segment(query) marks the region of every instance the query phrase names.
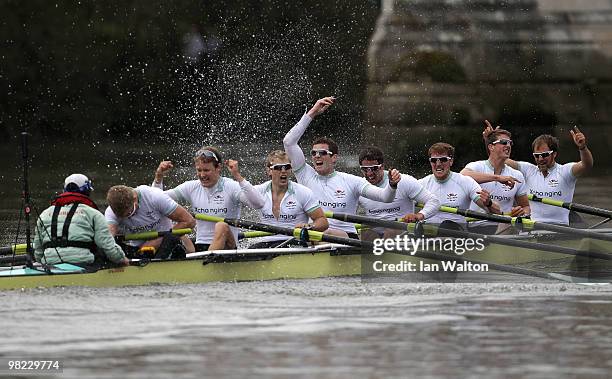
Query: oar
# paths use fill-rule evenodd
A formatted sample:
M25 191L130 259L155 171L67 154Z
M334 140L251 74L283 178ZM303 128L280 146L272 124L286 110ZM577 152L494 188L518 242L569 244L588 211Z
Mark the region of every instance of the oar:
M26 244L15 244L10 246L0 247L0 255L25 254L26 250Z
M191 234L193 229L187 228L183 229L174 229L167 231L151 231L122 235L116 235L115 239L119 242L131 240L150 240L164 236L168 234L179 235ZM23 254L25 253L26 246L24 243L0 248L0 251L4 257L0 257L0 264L5 263L13 263L17 264L22 262L25 257Z
M238 237L239 239L250 238L255 238L260 237L269 236L273 235L273 233L257 231L250 231L242 232L243 231L239 232Z
M570 234L578 236L601 240L612 241L612 234L599 233L591 230L581 229L535 221L527 218L505 216L494 214L488 214L471 210L444 206L440 206L439 210L443 212L461 215L463 216L502 223L510 224L517 227L521 227L526 229L543 230L566 234Z
M174 229L170 231L150 231L132 234L120 235L114 236L118 241L137 240L149 240L164 236L170 233L170 232L174 235L180 235L191 234L193 231L189 227L184 229ZM26 249L26 244L15 244L11 246L0 247L0 255L24 254Z
M193 229L187 228L182 229L174 229L166 231L151 231L122 235L118 235L114 237L119 241L130 240L150 240L158 238L170 234L180 236L187 234L191 234Z
M432 225L424 224L422 231L424 235L429 237L446 236L462 238L482 239L486 242L515 247L539 250L569 255L596 258L604 260L612 260L612 255L603 253L578 250L562 246L550 245L534 242L529 242L504 238L492 235L485 235L462 231L446 229ZM416 224L377 219L363 216L345 214L326 211L325 213L326 217L348 222L357 222L363 224L407 231L413 233L416 228Z
M612 211L606 209L593 207L581 204L570 202L564 202L562 201L544 197L539 197L532 194L528 194L528 199L535 202L539 202L545 204L553 206L561 207L566 209L597 216L609 218L612 218Z
M303 237L311 241L317 242L322 241L341 244L358 247L366 246L371 247L372 243L365 241L328 235L321 232L311 230L302 228L292 228L276 226L239 219L224 218L202 214L196 214L195 218L199 220L214 222L224 222L232 226L239 227L277 234L281 234L291 236L299 240Z

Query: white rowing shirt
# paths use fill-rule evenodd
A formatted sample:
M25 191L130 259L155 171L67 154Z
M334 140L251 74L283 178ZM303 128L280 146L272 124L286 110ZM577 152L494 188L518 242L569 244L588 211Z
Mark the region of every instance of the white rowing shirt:
M512 188L505 184L494 181L484 183L480 183L480 187L490 192L491 199L499 203L501 210L506 213L511 211L515 203L516 198L527 194L527 189L523 174L519 171L514 169L505 164L500 175L513 177L519 181ZM489 174L495 174L495 171L489 160L482 160L480 161L471 162L466 165L467 169L477 172ZM498 224L490 221L477 221L470 224L475 226L488 225L496 225ZM483 209L473 202L469 209L478 212L483 212Z
M195 214L202 214L225 218L240 218L242 197L243 188L252 187L248 180L243 180L240 184L234 180L224 177L220 177L217 183L211 188L204 187L199 180L193 180L185 182L174 188L166 191L170 197L180 203L186 203L190 204L190 211ZM215 223L201 220L196 220L197 226L196 239L196 243L201 244L211 244L214 235ZM230 227L237 243L239 229L234 227ZM244 202L252 206L246 199Z
M278 220L272 212L273 207L272 190L272 182L270 181L254 186L254 188L264 197L265 201L264 205L260 210L260 218L261 222L270 225L284 227L293 228L298 224L306 224L309 220L309 214L320 208L318 201L310 189L300 184L289 181L288 188L283 197L280 204L280 210ZM286 240L292 238L288 236L278 234L276 235L263 237L257 241L267 241Z
M466 209L470 207L471 203L479 200L480 196L478 193L481 189L480 185L472 178L451 171L446 179L442 181L437 180L433 174L418 180L423 186L439 199L441 205L450 207ZM460 215L442 212L439 212L427 220L431 223L439 224L444 221L448 220L465 225L466 221L464 217Z
M573 162L561 165L557 163L548 171L548 175L545 177L536 165L523 161L517 162L519 170L523 173L529 193L541 197L546 197L565 202L572 202L577 179L572 172ZM563 208L530 201L531 213L531 219L536 221L569 225L569 210Z
M125 218L121 218L117 217L110 207L106 207L105 216L107 223L117 225L121 234L138 233L148 231L167 231L171 229L174 223L167 217L176 210L179 205L162 191L157 188L141 185L135 189L138 196L138 207L135 213L131 217ZM133 241L126 241L127 244L133 246L141 246L146 241Z
M299 183L311 189L317 198L323 210L341 213L355 214L360 196L384 202L389 202L393 200L396 190L388 186L383 189L374 186L367 182L364 178L346 173L335 171L328 175L319 175L312 166L306 164L304 153L297 144L312 119L305 113L300 120L287 134L283 140L284 146L294 168L294 173ZM348 233L357 233L353 224L339 221L334 219L329 219L329 228L342 230Z
M295 171L298 182L309 188L317 195L319 204L324 210L341 213L354 214L356 213L359 198L367 186L371 186L368 182L361 178L347 173L335 171L327 176L319 175L311 166L307 164ZM357 233L353 224L339 221L334 219L329 219L329 228L342 230L348 233Z
M363 197L359 197L359 202L365 210L365 216L388 220L396 220L410 213L414 213L415 207L415 201L424 189L422 185L413 177L402 173L402 178L398 186L394 200L390 203L385 203L373 200ZM385 171L383 178L376 186L381 187L387 186L389 182L387 170Z

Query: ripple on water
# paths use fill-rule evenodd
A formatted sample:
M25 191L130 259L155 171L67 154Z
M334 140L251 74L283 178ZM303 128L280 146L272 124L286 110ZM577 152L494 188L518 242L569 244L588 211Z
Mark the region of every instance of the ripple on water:
M65 377L194 377L194 373L206 372L207 376L236 376L405 377L455 377L465 373L480 378L582 376L601 377L612 368L612 309L609 288L550 283L516 284L364 284L354 277L317 280L233 283L103 289L65 288L1 292L5 321L20 327L3 330L0 346L0 355L7 356L14 354L60 356L66 360Z

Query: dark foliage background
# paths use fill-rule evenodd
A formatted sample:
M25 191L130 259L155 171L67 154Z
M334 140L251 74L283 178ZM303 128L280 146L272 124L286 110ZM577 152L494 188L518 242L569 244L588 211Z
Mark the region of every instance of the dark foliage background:
M133 137L212 140L217 143L238 134L243 138L255 140L265 133L271 138L280 138L306 105L325 95L338 95L341 100L324 127L347 131L345 123L359 123L365 84L365 54L378 10L378 1L346 0L340 2L306 1L236 0L231 2L138 0L114 2L7 0L0 3L2 48L0 59L1 108L0 143L9 143L25 128L37 139L53 139L58 138L110 140ZM221 42L215 58L189 65L184 58L185 37L195 25L204 36L216 35Z

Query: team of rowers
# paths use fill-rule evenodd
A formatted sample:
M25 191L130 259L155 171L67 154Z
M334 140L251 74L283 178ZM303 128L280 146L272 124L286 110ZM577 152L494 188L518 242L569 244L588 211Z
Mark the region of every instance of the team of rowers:
M568 225L569 210L528 202L528 193L568 202L572 200L577 178L593 168L593 158L587 146L585 136L575 128L570 133L580 153L580 161L561 165L555 162L559 154L557 138L543 134L533 141L533 155L536 164L510 159L513 142L510 131L492 127L487 120L483 136L488 155L487 159L470 163L459 173L451 171L456 150L449 143L434 143L427 152L432 174L418 180L395 169L386 169L383 151L375 147L367 147L359 154L359 165L364 177L336 171L339 148L333 140L324 137L315 139L310 150L312 160L310 165L298 143L312 121L334 104L335 97L326 97L317 101L313 106L283 138L284 151L276 150L268 154L265 165L270 181L254 186L241 175L237 160L223 160L222 154L216 147L204 147L195 153L194 162L196 178L169 189L164 186L164 177L174 168L171 161L162 161L157 168L152 185L133 188L121 185L111 187L107 193L108 206L103 217L89 198L92 183L84 175L74 174L66 178L64 191L38 219L34 243L36 260L48 263L64 262L90 264L101 256L117 264L128 264L122 249L112 235L196 227L195 245L187 236L179 237L168 234L150 241L128 241L124 251L130 257L152 248L158 258L179 258L189 252L236 248L239 230L222 222L214 223L194 219L193 214L203 214L228 218L239 218L242 204L258 210L262 223L310 229L348 238L359 238L354 225L325 217L324 211L355 214L360 204L368 216L385 219L442 224L488 234L506 232L498 224L486 221L467 224L465 218L454 214L438 212L440 205L522 217L530 216L533 220ZM286 246L304 243L282 235L265 236L250 247ZM398 231L370 229L361 237L393 237ZM221 175L225 165L233 179ZM422 205L421 210L414 209L417 203ZM189 205L189 211L179 204ZM292 173L298 182L291 181Z

